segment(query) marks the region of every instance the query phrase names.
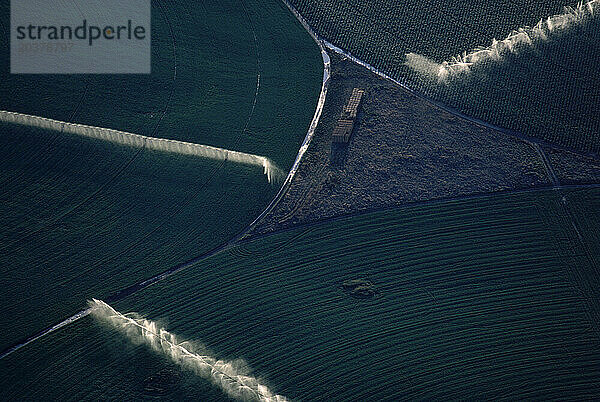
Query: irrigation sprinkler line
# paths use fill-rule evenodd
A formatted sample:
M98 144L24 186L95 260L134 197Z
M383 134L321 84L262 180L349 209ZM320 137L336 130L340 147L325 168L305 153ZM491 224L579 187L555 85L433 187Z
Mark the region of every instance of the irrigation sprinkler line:
M8 123L33 126L82 136L133 147L200 157L262 167L265 174L270 182L276 179L281 170L267 157L205 145L170 139L153 137L112 129L67 122L9 111L0 111L0 121Z
M543 18L534 26L525 26L514 30L504 39L499 41L494 38L490 46L481 46L454 56L439 65L437 76L438 80L444 81L449 77L470 71L473 65L490 60L500 60L503 55L510 53L515 53L516 48L524 45L532 47L539 41L544 41L557 32L562 33L568 29L584 23L595 16L596 10L600 4L600 0L591 0L586 2L580 1L576 6L565 6L562 13Z
M222 370L216 365L219 361L210 357L191 352L180 344L171 341L164 336L162 330L158 333L147 327L141 324L136 320L128 316L117 311L105 302L93 298L93 302L97 305L100 305L109 310L110 314L107 318L125 322L139 328L143 337L146 338L146 334L152 335L159 340L161 346L165 343L171 348L176 349L184 355L191 358L198 358L204 364L211 368L211 378L216 373L221 376L234 383L241 389L247 389L259 400L263 399L264 395L261 395L258 391L251 388L246 385L237 378L233 377ZM91 307L88 314L94 312L94 307ZM165 332L173 337L174 335L166 331ZM208 360L215 360L215 363L212 363Z
M155 137L160 124L166 115L174 93L174 89L177 76L177 66L176 43L171 24L165 14L173 44L174 71L172 88L167 102L159 120L154 128L151 136L147 136L111 129L55 120L42 117L7 111L0 111L0 121L28 125L27 121L33 121L43 127L63 133L67 132L117 143L124 145L137 146L168 152L188 154L213 159L262 167L270 183L278 180L284 173L268 158L263 156L182 141ZM246 133L255 111L261 82L260 65L260 58L255 29L250 17L248 15L253 33L254 45L257 58L257 83L251 110L242 132ZM247 16L248 11L242 0L242 6ZM160 9L164 12L159 2Z
M0 121L6 121L18 124L23 124L12 120L20 118L31 119L43 124L49 124L60 133L64 133L66 128L74 130L80 129L85 130L97 130L107 134L120 135L127 140L112 141L131 146L136 141L142 141L141 147L163 150L167 147L169 152L180 153L180 149L187 149L195 147L200 152L216 155L214 159L258 166L262 166L265 174L270 182L277 179L281 171L268 157L199 144L155 137L157 130L166 115L174 94L177 77L177 62L176 41L172 26L160 2L157 3L168 25L173 47L173 75L171 89L169 96L161 115L150 136L145 136L128 132L61 121L9 111L0 111ZM255 49L257 56L257 83L251 111L243 129L242 133L247 131L256 107L260 84L260 60L258 52L257 37L251 19ZM248 14L245 4L242 2L245 13Z

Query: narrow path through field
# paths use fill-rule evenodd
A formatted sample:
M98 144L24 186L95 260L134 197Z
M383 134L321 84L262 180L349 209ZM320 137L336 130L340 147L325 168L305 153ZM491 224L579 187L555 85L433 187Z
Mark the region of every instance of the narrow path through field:
M375 209L362 211L350 214L337 216L301 225L307 229L322 224L341 220L376 212L388 211L404 207L429 205L447 202L484 198L492 195L511 194L520 194L542 192L553 190L591 189L600 188L600 183L596 184L566 185L556 187L542 187L520 190L501 191L494 193L483 193L443 199L437 199L405 204L401 206ZM248 241L245 236L253 227L254 223L237 236L228 242L187 262L176 266L156 276L126 288L105 299L109 303L117 302L150 286L193 266L198 263L221 252ZM89 308L80 311L51 327L46 329L22 342L0 353L1 359L59 329L85 317L92 312ZM287 232L299 228L295 226L255 237L252 240L274 234Z
M549 159L546 152L542 149L538 143L533 143L532 145L535 149L539 156L544 166L548 178L552 183L555 187L559 187L560 183L553 168Z

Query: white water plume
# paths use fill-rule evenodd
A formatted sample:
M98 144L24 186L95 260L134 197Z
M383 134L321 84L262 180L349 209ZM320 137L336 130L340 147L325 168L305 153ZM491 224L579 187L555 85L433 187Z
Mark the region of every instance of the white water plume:
M203 378L209 380L229 396L242 401L288 401L284 396L274 394L264 385L259 383L257 378L248 374L241 361L233 362L218 360L211 356L199 354L191 350L191 345L186 342L178 342L175 335L158 326L155 322L133 315L123 315L101 300L92 299L89 303L92 316L119 330L132 341L143 343L158 353L166 357L183 368L190 370Z
M262 167L270 183L281 181L286 174L267 158L262 156L233 151L215 147L162 138L155 138L117 130L60 121L42 117L7 111L0 111L0 121L10 123L24 125L78 135L133 147L143 147L153 150L195 156L222 161L226 161Z
M533 27L528 26L514 30L503 40L499 41L494 38L488 47L479 47L469 52L465 52L440 64L421 55L410 53L406 55L405 65L419 73L442 82L461 74L470 72L472 67L478 64L490 61L500 61L504 55L512 53L516 54L520 49L533 46L537 43L549 40L552 36L563 33L570 28L583 24L595 17L600 10L600 0L592 0L587 2L581 2L575 7L564 7L564 12L541 20Z

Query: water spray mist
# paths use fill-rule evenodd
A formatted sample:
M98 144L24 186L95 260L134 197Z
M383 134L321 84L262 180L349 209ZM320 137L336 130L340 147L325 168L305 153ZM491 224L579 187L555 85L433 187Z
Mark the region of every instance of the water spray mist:
M122 332L128 339L145 344L158 353L166 357L183 368L191 371L203 378L209 380L229 396L242 401L288 401L284 396L274 394L255 377L249 374L243 363L220 360L208 355L193 352L190 344L186 342L179 342L174 335L162 328L154 322L134 315L123 315L104 302L99 300L93 299L89 304L92 316L106 323Z
M549 40L552 36L563 33L570 28L586 23L600 13L600 0L593 0L586 2L581 2L575 7L565 7L564 12L541 20L533 27L528 26L514 30L503 40L493 39L491 45L477 48L469 52L464 52L440 64L421 55L414 53L406 54L406 65L419 73L436 79L441 83L461 74L470 72L472 67L485 62L502 60L504 55L518 53L520 49L531 47L540 42Z
M7 111L0 111L0 121L40 128L88 137L122 145L140 148L140 147L160 151L200 157L220 161L230 161L236 163L262 167L270 183L282 181L286 174L266 157L204 145L163 138L157 138L140 135L117 130L60 121L42 117Z

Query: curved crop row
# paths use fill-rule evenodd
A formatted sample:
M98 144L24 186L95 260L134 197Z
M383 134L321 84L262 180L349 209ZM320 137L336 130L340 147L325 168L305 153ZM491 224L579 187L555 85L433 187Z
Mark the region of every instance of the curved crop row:
M168 329L187 339L201 339L222 358L242 357L287 397L306 400L425 399L569 397L589 396L598 385L598 333L590 328L592 321L581 298L586 298L568 271L573 269L582 274L591 269L589 264L566 265L560 254L579 250L558 199L553 191L536 194L507 195L400 208L392 211L361 215L267 236L210 258L185 271L118 303L118 309L137 311L168 322ZM139 398L135 385L153 373L148 364L168 365L138 348L125 348L116 333L83 320L66 332L53 335L0 363L11 364L17 357L35 366L50 364L50 370L60 366L52 361L59 355L75 370L86 370L86 360L102 360L122 375L117 380L102 375L104 396ZM364 278L375 284L376 297L356 300L341 288L344 280ZM205 389L200 395L190 382L181 381L168 389L169 396L213 398L213 391ZM36 395L53 376L39 375L35 381L18 379ZM585 192L584 203L596 202L599 195L597 190ZM126 369L128 357L136 355L136 372ZM85 338L93 340L89 348L81 349ZM66 337L72 337L73 350L64 344ZM584 194L577 191L566 194L569 199ZM91 388L77 391L87 396ZM77 380L69 379L59 390Z

